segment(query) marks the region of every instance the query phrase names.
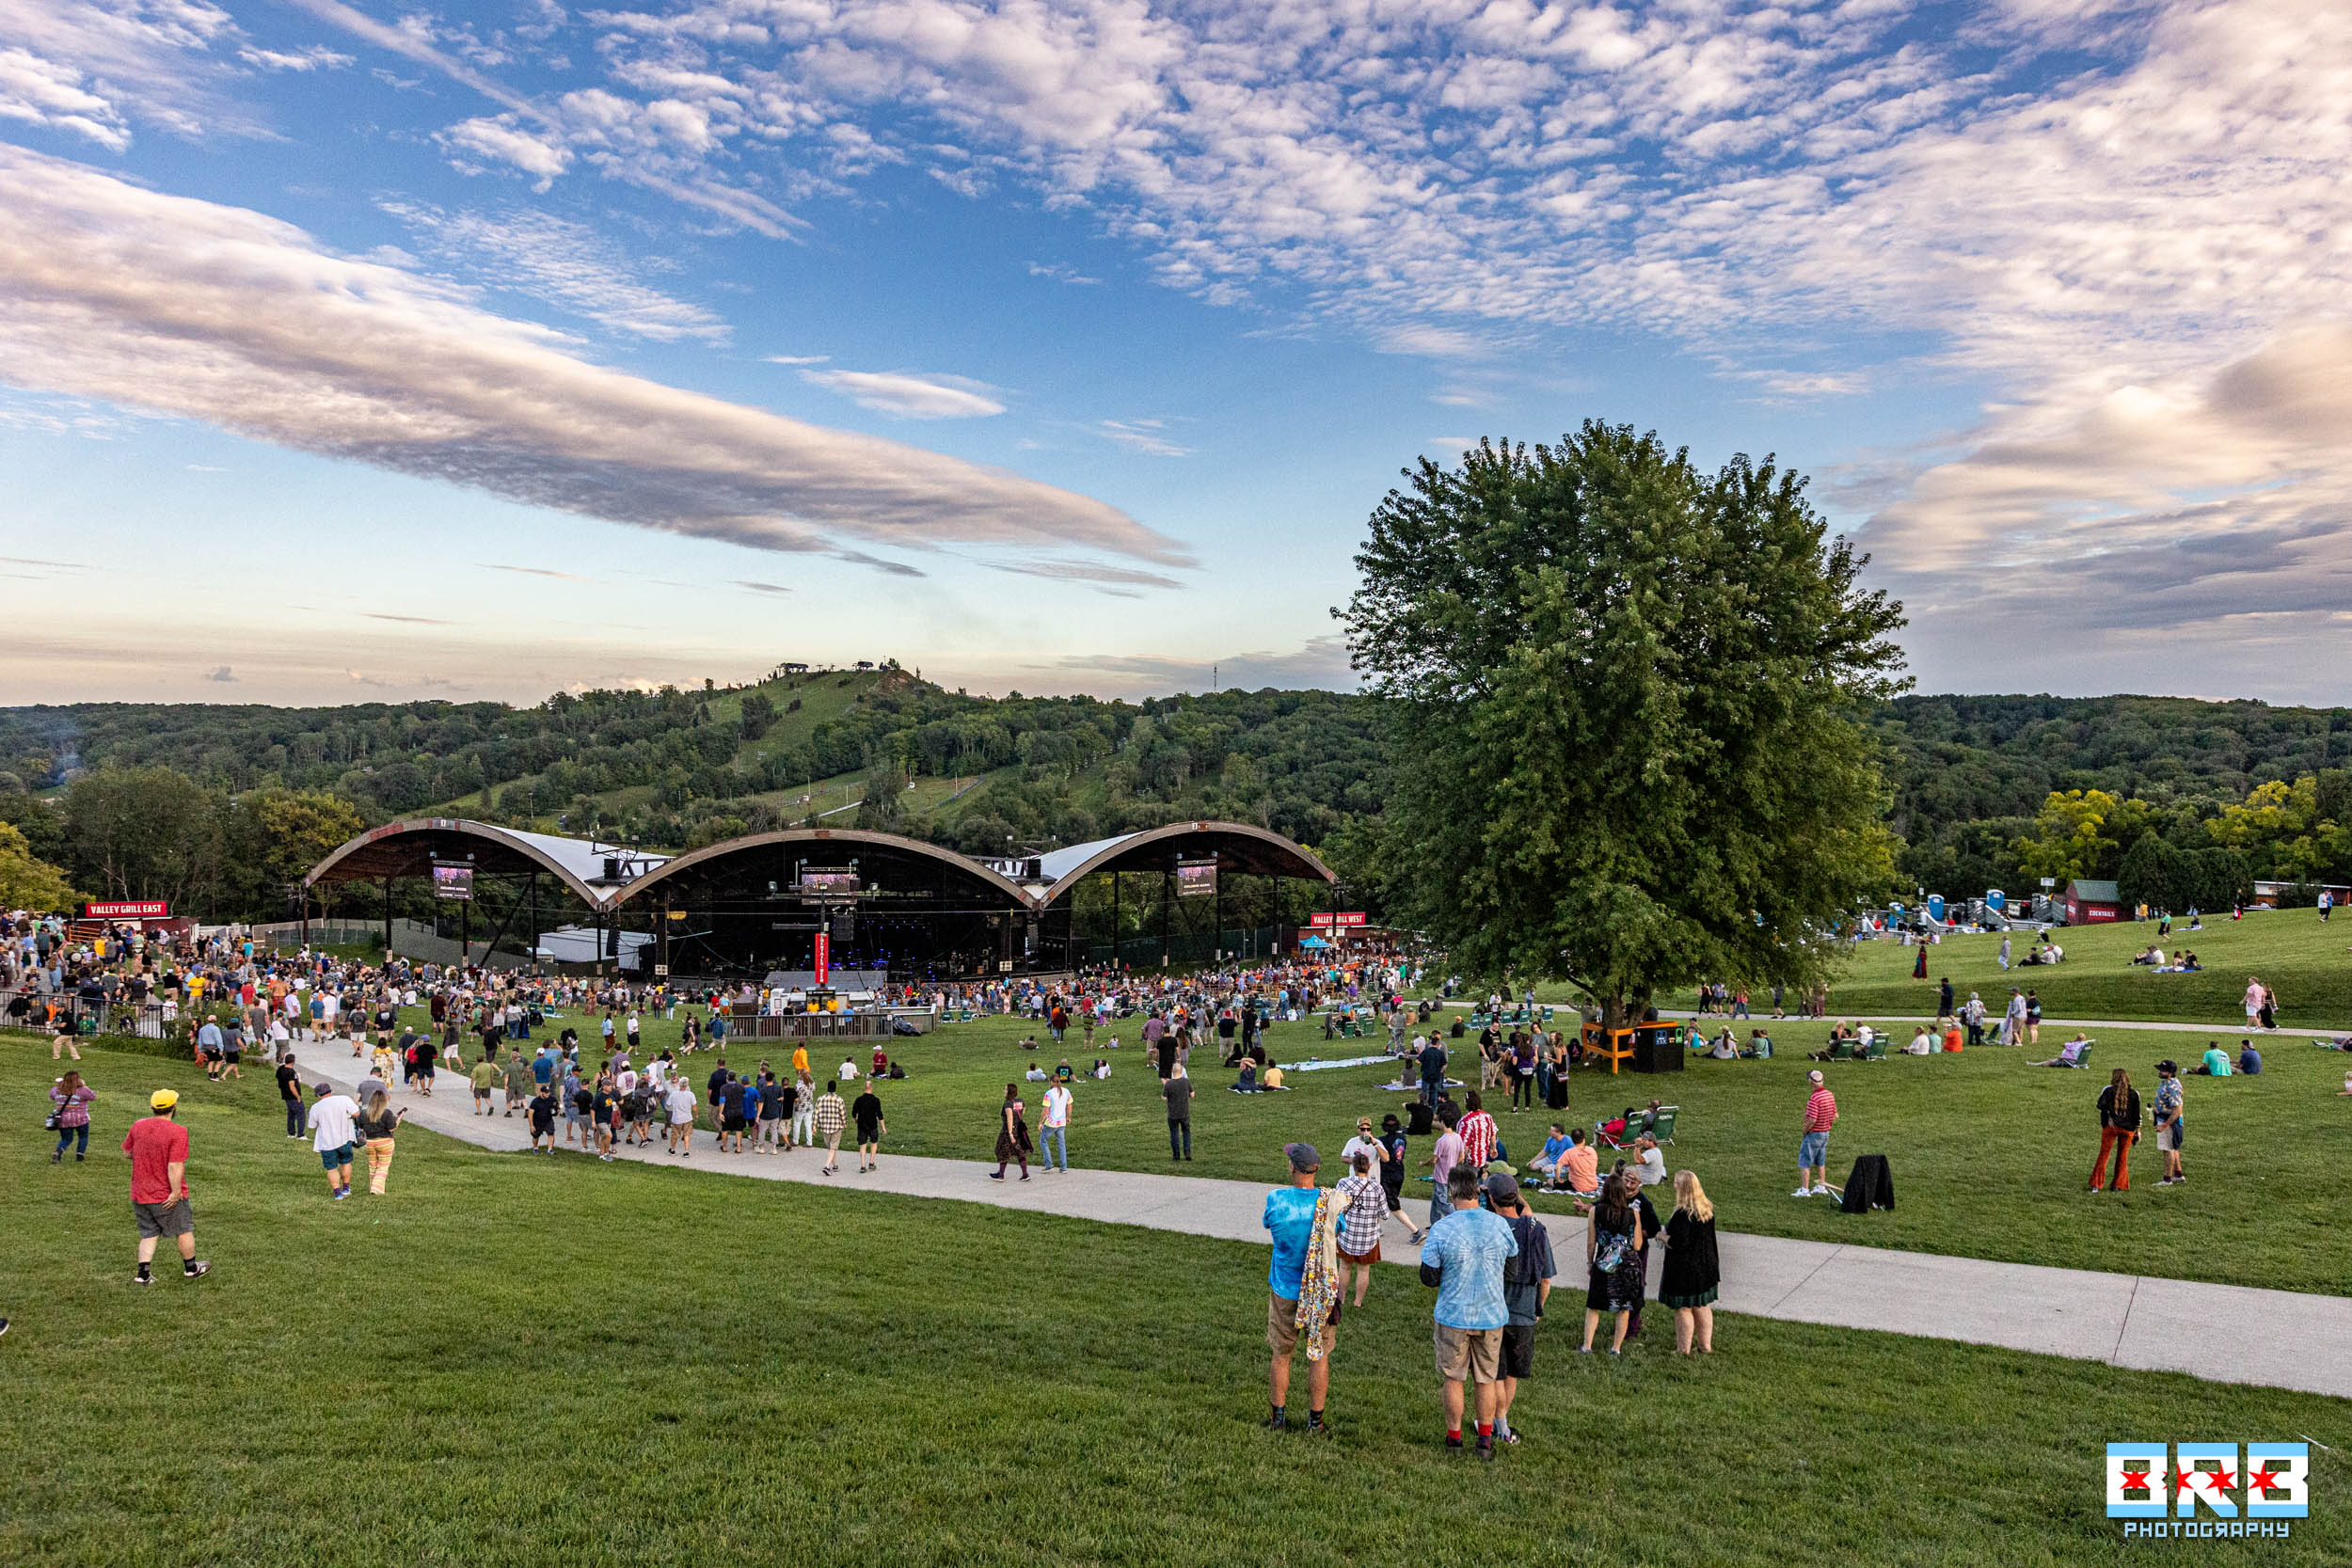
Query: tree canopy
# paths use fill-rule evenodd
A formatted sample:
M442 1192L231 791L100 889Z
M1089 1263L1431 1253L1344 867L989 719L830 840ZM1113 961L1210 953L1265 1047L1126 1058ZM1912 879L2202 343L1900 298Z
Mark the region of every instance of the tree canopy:
M1592 421L1553 446L1482 442L1450 470L1424 459L1375 512L1358 562L1362 583L1343 614L1355 664L1394 705L1391 788L1378 859L1391 900L1470 971L1573 981L1620 1018L1661 990L1704 976L1796 982L1822 972L1834 926L1890 882L1892 844L1882 824L1885 793L1861 717L1899 689L1900 607L1855 585L1861 560L1811 510L1800 477L1740 457L1709 476L1651 435Z

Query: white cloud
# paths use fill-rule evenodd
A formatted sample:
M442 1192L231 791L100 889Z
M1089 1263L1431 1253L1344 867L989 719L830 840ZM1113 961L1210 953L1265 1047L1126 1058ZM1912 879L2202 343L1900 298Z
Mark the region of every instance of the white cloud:
M119 152L130 144L132 125L141 122L186 137L215 132L251 135L261 129L252 117L225 97L221 89L232 71L212 50L238 37L230 13L204 0L0 0L0 118L73 133Z
M576 358L546 328L489 314L454 291L391 265L330 255L300 230L254 212L153 193L73 163L0 145L0 381L203 421L264 441L476 486L513 499L629 525L780 550L844 550L851 542L922 549L951 542L1091 548L1164 563L1183 563L1183 548L1106 504L1019 477L872 436L815 426L647 381Z
M907 373L803 370L800 373L805 382L847 396L863 407L908 419L961 419L990 417L1005 413L1006 405L985 394L996 390L986 384L952 376L920 376Z
M777 355L764 356L764 362L791 366L803 366L827 363L830 359L830 356L787 356Z
M1192 455L1194 449L1181 445L1166 435L1166 421L1150 419L1122 420L1104 419L1092 428L1099 436L1125 448L1147 455L1168 457Z
M463 262L486 282L551 303L620 333L662 341L692 340L723 344L731 334L726 324L703 307L669 296L638 279L634 263L619 246L583 225L519 207L497 213L450 212L424 202L387 199L378 204L417 231L436 256Z
M1063 263L1050 263L1029 262L1026 269L1030 276L1079 286L1100 286L1104 280L1099 277L1083 275L1074 268Z
M318 44L294 52L283 52L250 46L242 47L238 52L239 58L262 70L300 72L347 68L354 63L353 57Z

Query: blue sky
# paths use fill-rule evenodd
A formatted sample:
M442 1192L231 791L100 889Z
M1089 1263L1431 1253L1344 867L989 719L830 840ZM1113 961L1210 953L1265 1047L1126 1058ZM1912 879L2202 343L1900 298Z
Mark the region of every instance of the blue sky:
M1134 694L1227 684L1344 683L1333 622L1365 516L1404 465L1486 434L1543 440L1593 416L1656 428L1706 461L1776 451L1913 610L1912 661L1923 689L2146 690L2338 701L2352 546L2344 167L2352 19L2320 3L1541 6L1515 1L1173 6L1125 0L679 0L629 11L525 3L421 9L317 0L0 0L0 603L11 612L0 701L540 697L559 687L748 677L780 658L896 657L954 686Z

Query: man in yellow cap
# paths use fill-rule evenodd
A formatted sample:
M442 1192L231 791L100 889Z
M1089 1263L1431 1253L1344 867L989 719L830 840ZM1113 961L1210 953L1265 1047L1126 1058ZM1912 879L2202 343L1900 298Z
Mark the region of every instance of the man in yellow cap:
M192 1219L185 1177L189 1149L189 1132L176 1121L177 1092L160 1088L150 1097L152 1115L134 1122L121 1146L132 1162L131 1200L139 1234L135 1285L152 1284L151 1266L159 1237L172 1236L183 1259L184 1276L193 1279L209 1273L209 1262L196 1259Z

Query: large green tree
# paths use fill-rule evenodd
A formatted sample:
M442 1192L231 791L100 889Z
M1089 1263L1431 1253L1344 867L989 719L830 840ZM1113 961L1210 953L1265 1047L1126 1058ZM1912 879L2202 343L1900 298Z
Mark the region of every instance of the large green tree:
M1424 459L1375 512L1345 622L1355 663L1396 711L1384 858L1399 911L1473 973L1571 981L1621 1020L1660 990L1702 977L1799 984L1822 974L1836 944L1831 927L1891 884L1884 790L1860 713L1899 689L1900 607L1855 584L1861 560L1811 510L1800 477L1740 457L1713 475L1632 428L1591 422L1553 446L1482 442L1450 470Z

